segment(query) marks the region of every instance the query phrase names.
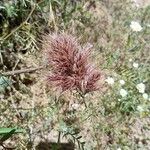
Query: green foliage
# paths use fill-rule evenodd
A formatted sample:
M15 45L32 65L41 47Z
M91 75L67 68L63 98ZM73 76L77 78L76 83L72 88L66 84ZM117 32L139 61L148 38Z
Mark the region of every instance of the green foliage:
M0 76L0 93L4 93L6 88L9 87L10 83L11 84L10 80L6 77L4 76Z
M75 145L77 142L78 148L80 150L84 150L84 146L85 142L83 141L82 140L82 136L78 135L80 134L80 131L76 131L72 128L67 126L65 123L66 122L61 122L60 125L60 131L59 132L63 134L63 137L68 138L69 138L69 141L73 142Z
M23 133L26 131L22 129L10 128L0 128L0 134L1 138L0 139L0 143L2 143L13 136L13 135L17 133L18 134L19 133Z

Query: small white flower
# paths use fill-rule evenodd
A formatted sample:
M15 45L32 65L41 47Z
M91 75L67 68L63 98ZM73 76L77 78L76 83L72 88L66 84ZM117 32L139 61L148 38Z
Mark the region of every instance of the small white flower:
M134 62L133 65L134 68L138 68L139 66L139 64Z
M79 104L75 103L73 105L72 103L72 107L75 111L76 110L79 108Z
M128 93L125 89L120 89L120 94L122 97L126 97Z
M139 1L137 0L133 0L134 3L136 7L140 7Z
M119 103L121 100L122 99L118 99Z
M146 100L148 100L148 94L147 93L143 93L143 98Z
M138 88L139 93L144 93L145 91L145 85L142 83L140 83L136 85L137 90Z
M121 148L117 148L117 150L121 150Z
M119 81L121 85L124 85L125 83L125 81L123 80L121 80Z
M143 107L139 105L138 107L137 105L137 109L139 112L143 112L144 111Z
M111 77L109 77L105 80L108 84L113 85L114 83L114 79Z
M130 28L134 31L138 32L142 30L142 29L141 25L137 22L136 21L132 21L130 25Z
M4 95L3 94L1 95L0 93L0 100L4 99Z
M129 62L132 62L132 59L130 57Z

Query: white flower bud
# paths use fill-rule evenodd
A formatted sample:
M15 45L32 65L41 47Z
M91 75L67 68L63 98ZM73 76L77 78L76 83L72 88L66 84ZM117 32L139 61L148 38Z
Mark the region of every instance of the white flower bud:
M119 81L121 85L124 85L125 83L125 81L123 80L121 80Z
M138 83L140 84L137 84L136 88L138 89L139 93L144 93L145 91L145 85L142 83Z
M111 77L109 77L105 80L108 84L113 85L114 83L114 79Z
M126 97L128 93L125 89L120 89L120 94L122 97Z
M130 27L133 31L138 32L142 30L143 29L139 23L135 21L132 21L130 25Z

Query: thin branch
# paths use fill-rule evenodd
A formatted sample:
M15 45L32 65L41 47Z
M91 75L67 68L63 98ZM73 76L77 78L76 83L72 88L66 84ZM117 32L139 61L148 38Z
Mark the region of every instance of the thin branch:
M34 4L33 7L30 12L28 16L24 22L26 23L26 21L27 23L33 13L36 7L36 4Z
M57 144L60 144L61 132L59 130L58 133L59 131L58 136Z
M6 76L11 76L23 73L28 73L36 71L44 68L44 66L41 66L37 68L32 68L19 70L10 71L2 73L1 74L1 75Z

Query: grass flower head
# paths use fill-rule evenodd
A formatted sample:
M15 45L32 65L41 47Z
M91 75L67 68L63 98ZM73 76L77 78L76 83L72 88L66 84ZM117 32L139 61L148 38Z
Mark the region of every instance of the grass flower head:
M52 65L52 69L51 73L48 77L48 82L53 84L57 87L61 88L62 91L70 90L74 89L79 90L85 94L89 92L91 92L96 90L100 87L97 85L98 80L102 77L101 76L100 72L95 69L91 63L89 63L89 54L90 56L91 45L88 45L82 48L82 47L78 44L77 39L70 35L62 34L55 34L51 36L50 35L46 37L45 49L47 57L47 62Z

